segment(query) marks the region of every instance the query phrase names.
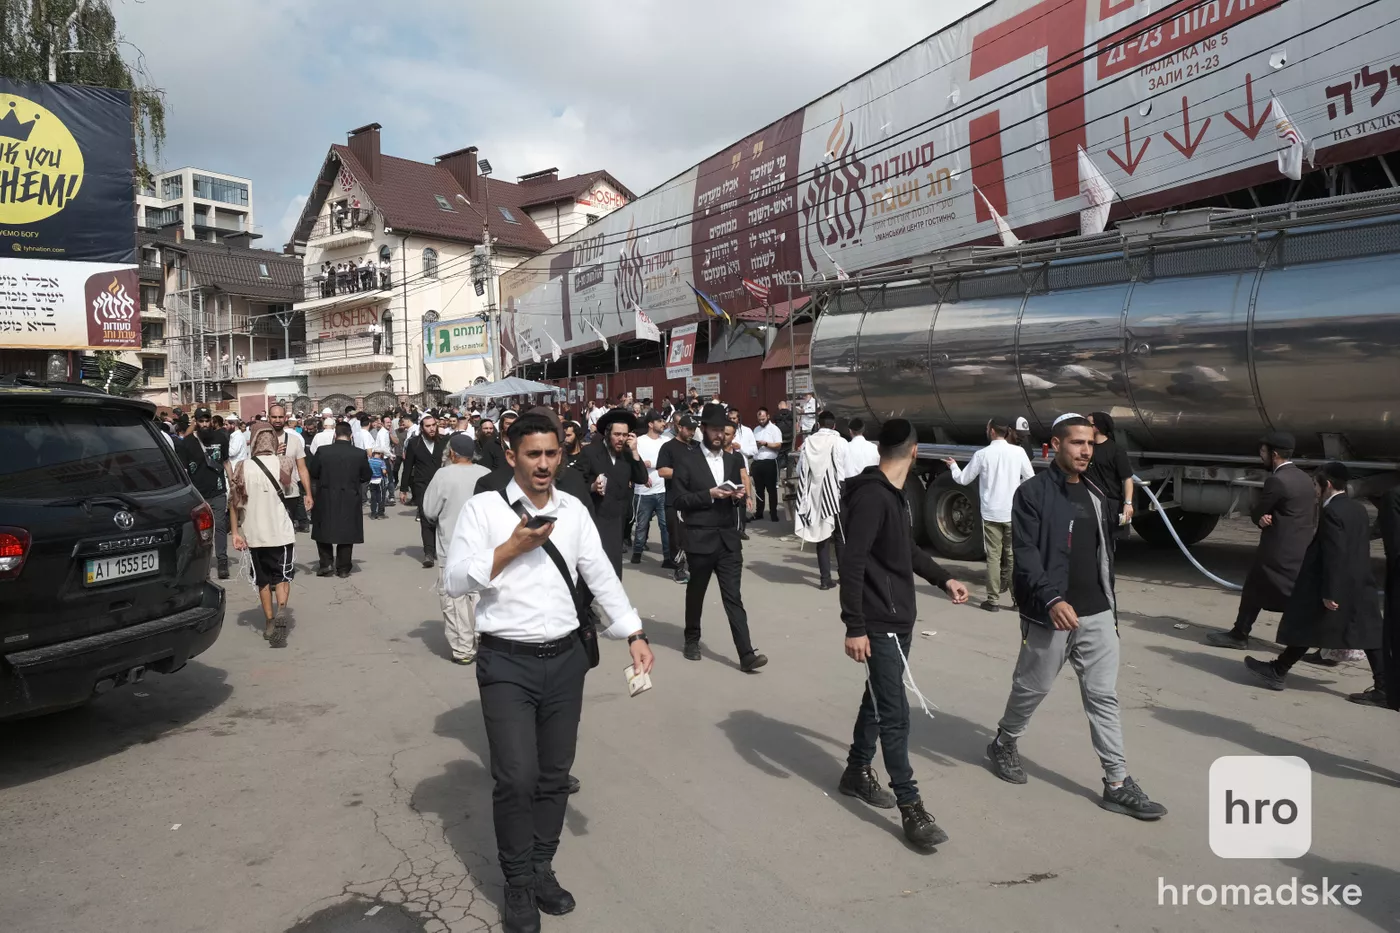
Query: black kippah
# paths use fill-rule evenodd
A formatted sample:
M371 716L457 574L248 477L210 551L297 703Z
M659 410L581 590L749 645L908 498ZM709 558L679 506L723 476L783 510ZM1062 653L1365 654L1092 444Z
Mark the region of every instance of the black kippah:
M878 443L881 448L892 449L900 446L907 442L914 432L911 422L905 419L890 419L881 426L878 438Z

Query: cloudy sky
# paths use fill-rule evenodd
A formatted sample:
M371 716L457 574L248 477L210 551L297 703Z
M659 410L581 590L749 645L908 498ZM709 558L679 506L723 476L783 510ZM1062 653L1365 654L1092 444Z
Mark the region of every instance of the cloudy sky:
M144 53L145 69L166 94L168 140L161 162L165 169L191 165L252 178L263 247L281 249L331 143L344 142L347 130L372 122L382 123L385 153L424 161L467 145L477 145L502 179L557 165L563 175L602 168L640 194L779 116L804 105L978 6L983 0L712 0L697 4L667 0L378 0L111 0L120 30Z

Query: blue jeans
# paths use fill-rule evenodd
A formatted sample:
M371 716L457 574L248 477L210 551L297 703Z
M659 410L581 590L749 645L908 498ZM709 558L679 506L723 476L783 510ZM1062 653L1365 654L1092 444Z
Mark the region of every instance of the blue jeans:
M870 655L866 662L869 680L859 710L848 755L848 767L854 768L872 765L876 751L877 736L882 750L885 769L898 804L908 804L920 798L908 754L908 740L910 728L910 709L903 681L904 664L899 651L907 658L912 642L911 635L873 634L869 635Z
M384 514L385 505L384 494L384 486L382 482L378 484L373 483L369 484L369 492L370 514L371 516Z
M665 514L665 493L634 496L633 554L641 554L646 548L651 519L654 515L659 526L663 557L667 559L671 558L669 534Z

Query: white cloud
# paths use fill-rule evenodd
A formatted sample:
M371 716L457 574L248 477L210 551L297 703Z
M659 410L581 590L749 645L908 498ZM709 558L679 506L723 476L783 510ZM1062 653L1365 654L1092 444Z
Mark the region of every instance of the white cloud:
M266 241L269 245L286 243L290 238L294 228L300 218L303 209L308 199L307 194L299 194L291 197L277 225L264 231Z
M180 0L113 3L120 28L145 53L147 69L166 90L169 108L166 164L190 164L251 177L267 248L279 248L290 227L291 206L310 191L329 144L344 141L346 130L371 122L383 123L385 153L423 160L468 145L477 145L503 179L555 165L565 174L603 168L640 194L760 127L808 103L980 4L977 0L806 0L802 2L623 0L520 2L516 0L408 0L388 6L367 0L245 0L195 4ZM272 205L289 205L276 225L265 220Z

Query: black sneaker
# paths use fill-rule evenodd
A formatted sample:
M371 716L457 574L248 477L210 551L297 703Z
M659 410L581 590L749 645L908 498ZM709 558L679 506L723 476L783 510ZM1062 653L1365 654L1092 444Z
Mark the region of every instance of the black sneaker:
M740 668L742 672L749 673L753 672L766 665L769 662L765 655L755 651L740 659Z
M1248 648L1248 636L1230 630L1225 632L1213 632L1206 635L1206 644L1216 647L1244 650Z
M1347 699L1351 702L1361 705L1367 705L1382 708L1388 708L1386 692L1378 687L1373 686L1359 693L1349 695Z
M700 646L698 642L688 642L684 645L683 656L686 660L697 661L701 660L702 654Z
M227 557L217 560L217 578L221 580L225 580L230 578L229 563Z
M898 805L901 812L904 833L909 842L920 848L929 849L947 842L949 837L936 823L934 817L927 812L921 800L916 800L909 804Z
M1103 795L1100 804L1103 809L1128 815L1140 820L1154 821L1167 814L1167 810L1163 805L1151 801L1148 797L1131 777L1126 777L1119 787L1113 788L1105 778Z
M872 806L882 809L893 809L897 802L893 792L880 784L878 774L869 764L860 768L852 768L848 766L841 776L838 786L839 791L845 795L859 798Z
M539 913L532 886L507 884L504 893L504 903L502 911L502 933L539 933L541 926Z
M631 556L630 562L634 565L641 563L642 557L642 553L634 551Z
M986 599L980 604L980 608L989 612L999 612L1001 607L998 603L990 599Z
M576 901L572 894L560 886L550 864L542 864L535 867L534 900L539 910L549 915L560 916L571 912L576 906Z
M463 666L471 666L474 662L474 656L470 657L452 657L452 663Z
M683 584L688 584L690 580L690 575L688 571L682 568L678 568L674 574L674 579L676 583Z
M993 773L1003 780L1015 784L1027 784L1027 777L1021 763L1015 739L1005 739L1000 742L994 740L986 749Z
M1284 676L1279 673L1273 663L1259 660L1251 656L1246 656L1244 660L1245 665L1254 673L1265 688L1276 691L1281 691L1285 689L1285 683Z

